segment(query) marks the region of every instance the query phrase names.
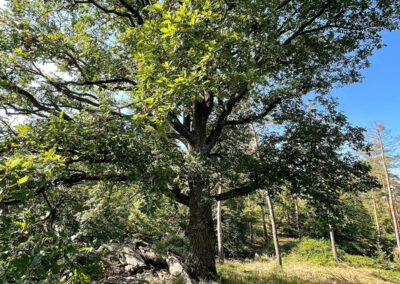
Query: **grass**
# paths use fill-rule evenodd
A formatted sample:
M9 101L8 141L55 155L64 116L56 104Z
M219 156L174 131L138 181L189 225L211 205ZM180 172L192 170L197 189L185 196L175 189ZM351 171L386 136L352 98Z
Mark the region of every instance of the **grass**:
M218 271L220 278L219 283L230 283L235 284L254 283L281 284L326 283L354 283L377 284L400 283L400 272L398 271L375 269L367 267L360 267L356 268L345 264L341 264L337 266L322 265L306 262L301 262L291 258L283 258L283 269L277 268L273 260L263 262L255 261L251 262L227 261L222 265L218 265Z
M385 260L381 260L363 256L350 255L339 249L339 255L343 261L337 264L332 261L330 247L329 243L323 240L316 240L304 238L301 242L289 240L282 244L283 258L283 268L278 268L273 258L255 260L241 261L235 260L231 260L217 266L219 277L218 283L223 283L242 284L246 283L289 284L318 283L322 284L329 283L352 283L379 284L400 283L400 265Z

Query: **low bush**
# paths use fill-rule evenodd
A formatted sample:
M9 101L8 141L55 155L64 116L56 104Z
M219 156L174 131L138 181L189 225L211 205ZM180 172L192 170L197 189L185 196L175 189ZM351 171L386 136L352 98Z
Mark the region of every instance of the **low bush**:
M300 258L302 260L306 260L313 263L317 264L326 265L333 264L335 263L332 256L332 250L329 241L321 239L304 238L298 243L297 247L292 250L291 256ZM343 250L338 249L339 258L341 258L344 254Z

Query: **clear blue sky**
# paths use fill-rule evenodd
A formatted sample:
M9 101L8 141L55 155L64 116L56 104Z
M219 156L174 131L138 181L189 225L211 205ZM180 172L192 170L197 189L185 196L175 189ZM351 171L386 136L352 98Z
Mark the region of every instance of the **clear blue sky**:
M350 122L354 125L365 127L367 128L373 121L380 120L385 124L386 129L390 130L393 136L400 136L400 31L383 33L383 41L387 46L379 50L375 51L375 53L370 59L371 65L369 68L362 71L364 78L361 83L349 85L342 88L333 90L332 95L338 97L340 104L339 108L344 111Z

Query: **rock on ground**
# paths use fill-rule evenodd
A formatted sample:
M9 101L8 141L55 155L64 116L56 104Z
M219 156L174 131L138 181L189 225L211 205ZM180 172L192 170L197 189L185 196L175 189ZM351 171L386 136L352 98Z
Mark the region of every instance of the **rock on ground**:
M166 258L162 256L147 243L141 240L135 240L121 247L112 247L113 254L118 254L117 263L111 261L110 257L108 262L110 265L106 272L106 277L92 283L113 284L122 284L135 283L139 284L150 283L157 283L161 284L166 283L171 283L174 278L181 278L185 284L189 284L198 283L190 275L182 257L170 249Z

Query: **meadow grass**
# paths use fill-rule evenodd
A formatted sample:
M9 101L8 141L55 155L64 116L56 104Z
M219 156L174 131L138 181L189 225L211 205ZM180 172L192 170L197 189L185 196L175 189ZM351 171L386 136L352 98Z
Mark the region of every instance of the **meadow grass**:
M283 258L283 268L277 268L275 262L272 260L260 262L261 261L244 262L236 261L227 261L223 264L218 264L219 281L216 283L230 283L234 284L255 283L282 284L324 283L358 283L373 284L400 283L400 272L395 270L380 269L376 269L369 267L353 267L347 264L331 265L320 265L304 261L296 260L293 258Z
M297 241L289 240L283 243L283 267L279 268L272 257L265 257L263 253L258 259L242 261L236 260L229 260L224 263L217 266L219 278L218 283L230 283L234 284L255 283L277 284L330 283L348 283L379 284L400 283L400 265L384 259L379 259L358 255L350 255L339 249L339 254L342 261L337 264L332 260L329 242L322 240L317 240L304 238L301 242Z

